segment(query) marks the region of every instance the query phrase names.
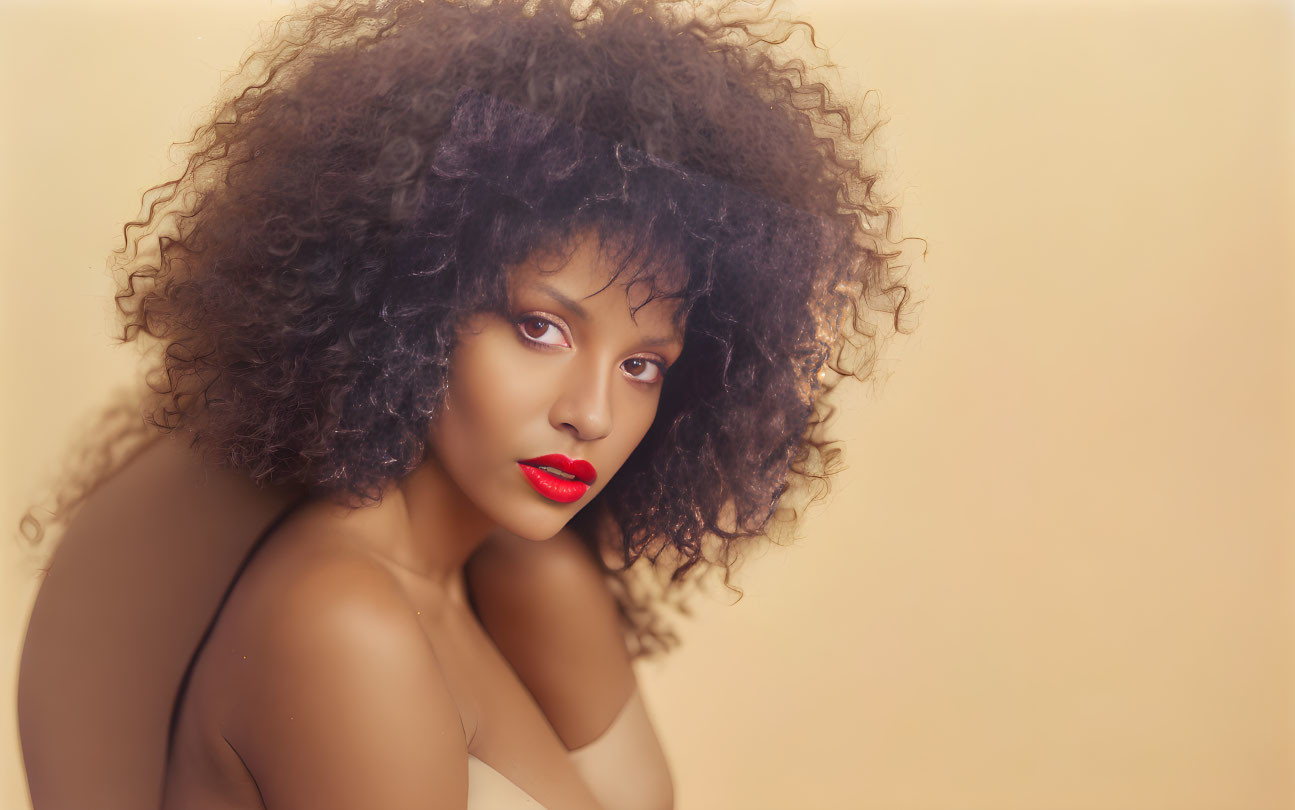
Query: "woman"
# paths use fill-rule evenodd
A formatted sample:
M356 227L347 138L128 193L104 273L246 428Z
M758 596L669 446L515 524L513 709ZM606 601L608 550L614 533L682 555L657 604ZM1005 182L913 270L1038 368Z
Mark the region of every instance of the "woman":
M854 158L849 111L770 47L759 17L693 15L676 3L610 2L581 15L557 0L477 3L398 1L317 5L289 17L257 55L265 77L230 99L196 135L190 164L135 227L157 234L156 253L122 250L124 341L146 336L159 351L142 426L181 440L133 456L85 498L64 542L111 507L153 515L191 494L164 465L189 463L248 485L173 517L172 542L188 542L195 532L257 537L189 658L171 707L161 767L162 807L374 808L496 806L669 807L670 774L634 682L631 659L668 648L643 571L664 571L673 592L690 572L733 565L741 548L775 530L774 515L830 472L832 452L817 431L828 411L821 397L842 375L867 376L873 353L866 303L897 314L906 293L883 247L889 214ZM34 610L20 677L20 723L34 805L57 793L57 762L41 748L57 702L40 692L53 668L42 603L65 562L58 558Z

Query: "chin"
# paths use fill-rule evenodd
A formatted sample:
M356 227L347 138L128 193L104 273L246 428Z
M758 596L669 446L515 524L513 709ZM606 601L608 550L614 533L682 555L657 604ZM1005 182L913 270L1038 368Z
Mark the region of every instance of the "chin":
M551 538L563 529L578 510L566 509L553 509L549 515L512 515L510 520L500 520L497 525L502 530L525 540L535 542L542 542Z

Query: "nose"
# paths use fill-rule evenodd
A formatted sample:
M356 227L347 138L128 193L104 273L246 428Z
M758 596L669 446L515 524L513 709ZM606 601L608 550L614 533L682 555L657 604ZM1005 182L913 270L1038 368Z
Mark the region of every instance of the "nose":
M612 429L611 374L606 363L585 363L578 362L570 364L562 380L561 388L550 413L550 423L560 431L569 430L582 441L592 441L607 436Z

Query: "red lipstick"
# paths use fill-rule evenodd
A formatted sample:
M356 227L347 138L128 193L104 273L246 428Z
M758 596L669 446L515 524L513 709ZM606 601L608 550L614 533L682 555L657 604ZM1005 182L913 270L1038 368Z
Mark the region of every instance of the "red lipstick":
M596 479L596 471L590 462L579 460L573 460L561 454L549 454L539 457L519 461L519 467L532 487L543 496L562 503L570 503L580 499Z

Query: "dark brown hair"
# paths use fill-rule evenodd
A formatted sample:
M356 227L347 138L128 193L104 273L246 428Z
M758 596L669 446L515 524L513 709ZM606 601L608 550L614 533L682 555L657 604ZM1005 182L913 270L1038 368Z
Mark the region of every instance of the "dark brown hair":
M296 483L357 507L376 499L383 483L410 473L423 459L428 423L438 413L457 327L464 316L506 307L506 269L535 251L564 248L578 232L594 228L623 271L682 301L686 348L665 379L657 420L618 474L572 523L597 555L615 586L639 655L670 646L644 599L608 556L628 565L641 556L676 585L696 564L717 565L729 573L741 546L769 534L779 506L827 481L839 449L820 435L830 410L822 397L847 375L864 379L872 372L876 330L865 317L869 308L891 313L896 329L908 291L886 251L893 211L873 194L876 177L854 155L869 135L854 133L850 106L773 48L803 22L735 15L730 2L704 17L689 2L596 1L582 14L560 0L318 2L281 20L268 44L243 61L262 71L196 131L182 177L156 187L146 217L126 224L118 301L125 343L146 335L159 351L144 409L150 429L183 430L210 461L267 483ZM664 272L686 269L686 285L665 291L653 284ZM155 237L156 251L140 256L141 239ZM154 233L165 219L175 216L169 236Z

